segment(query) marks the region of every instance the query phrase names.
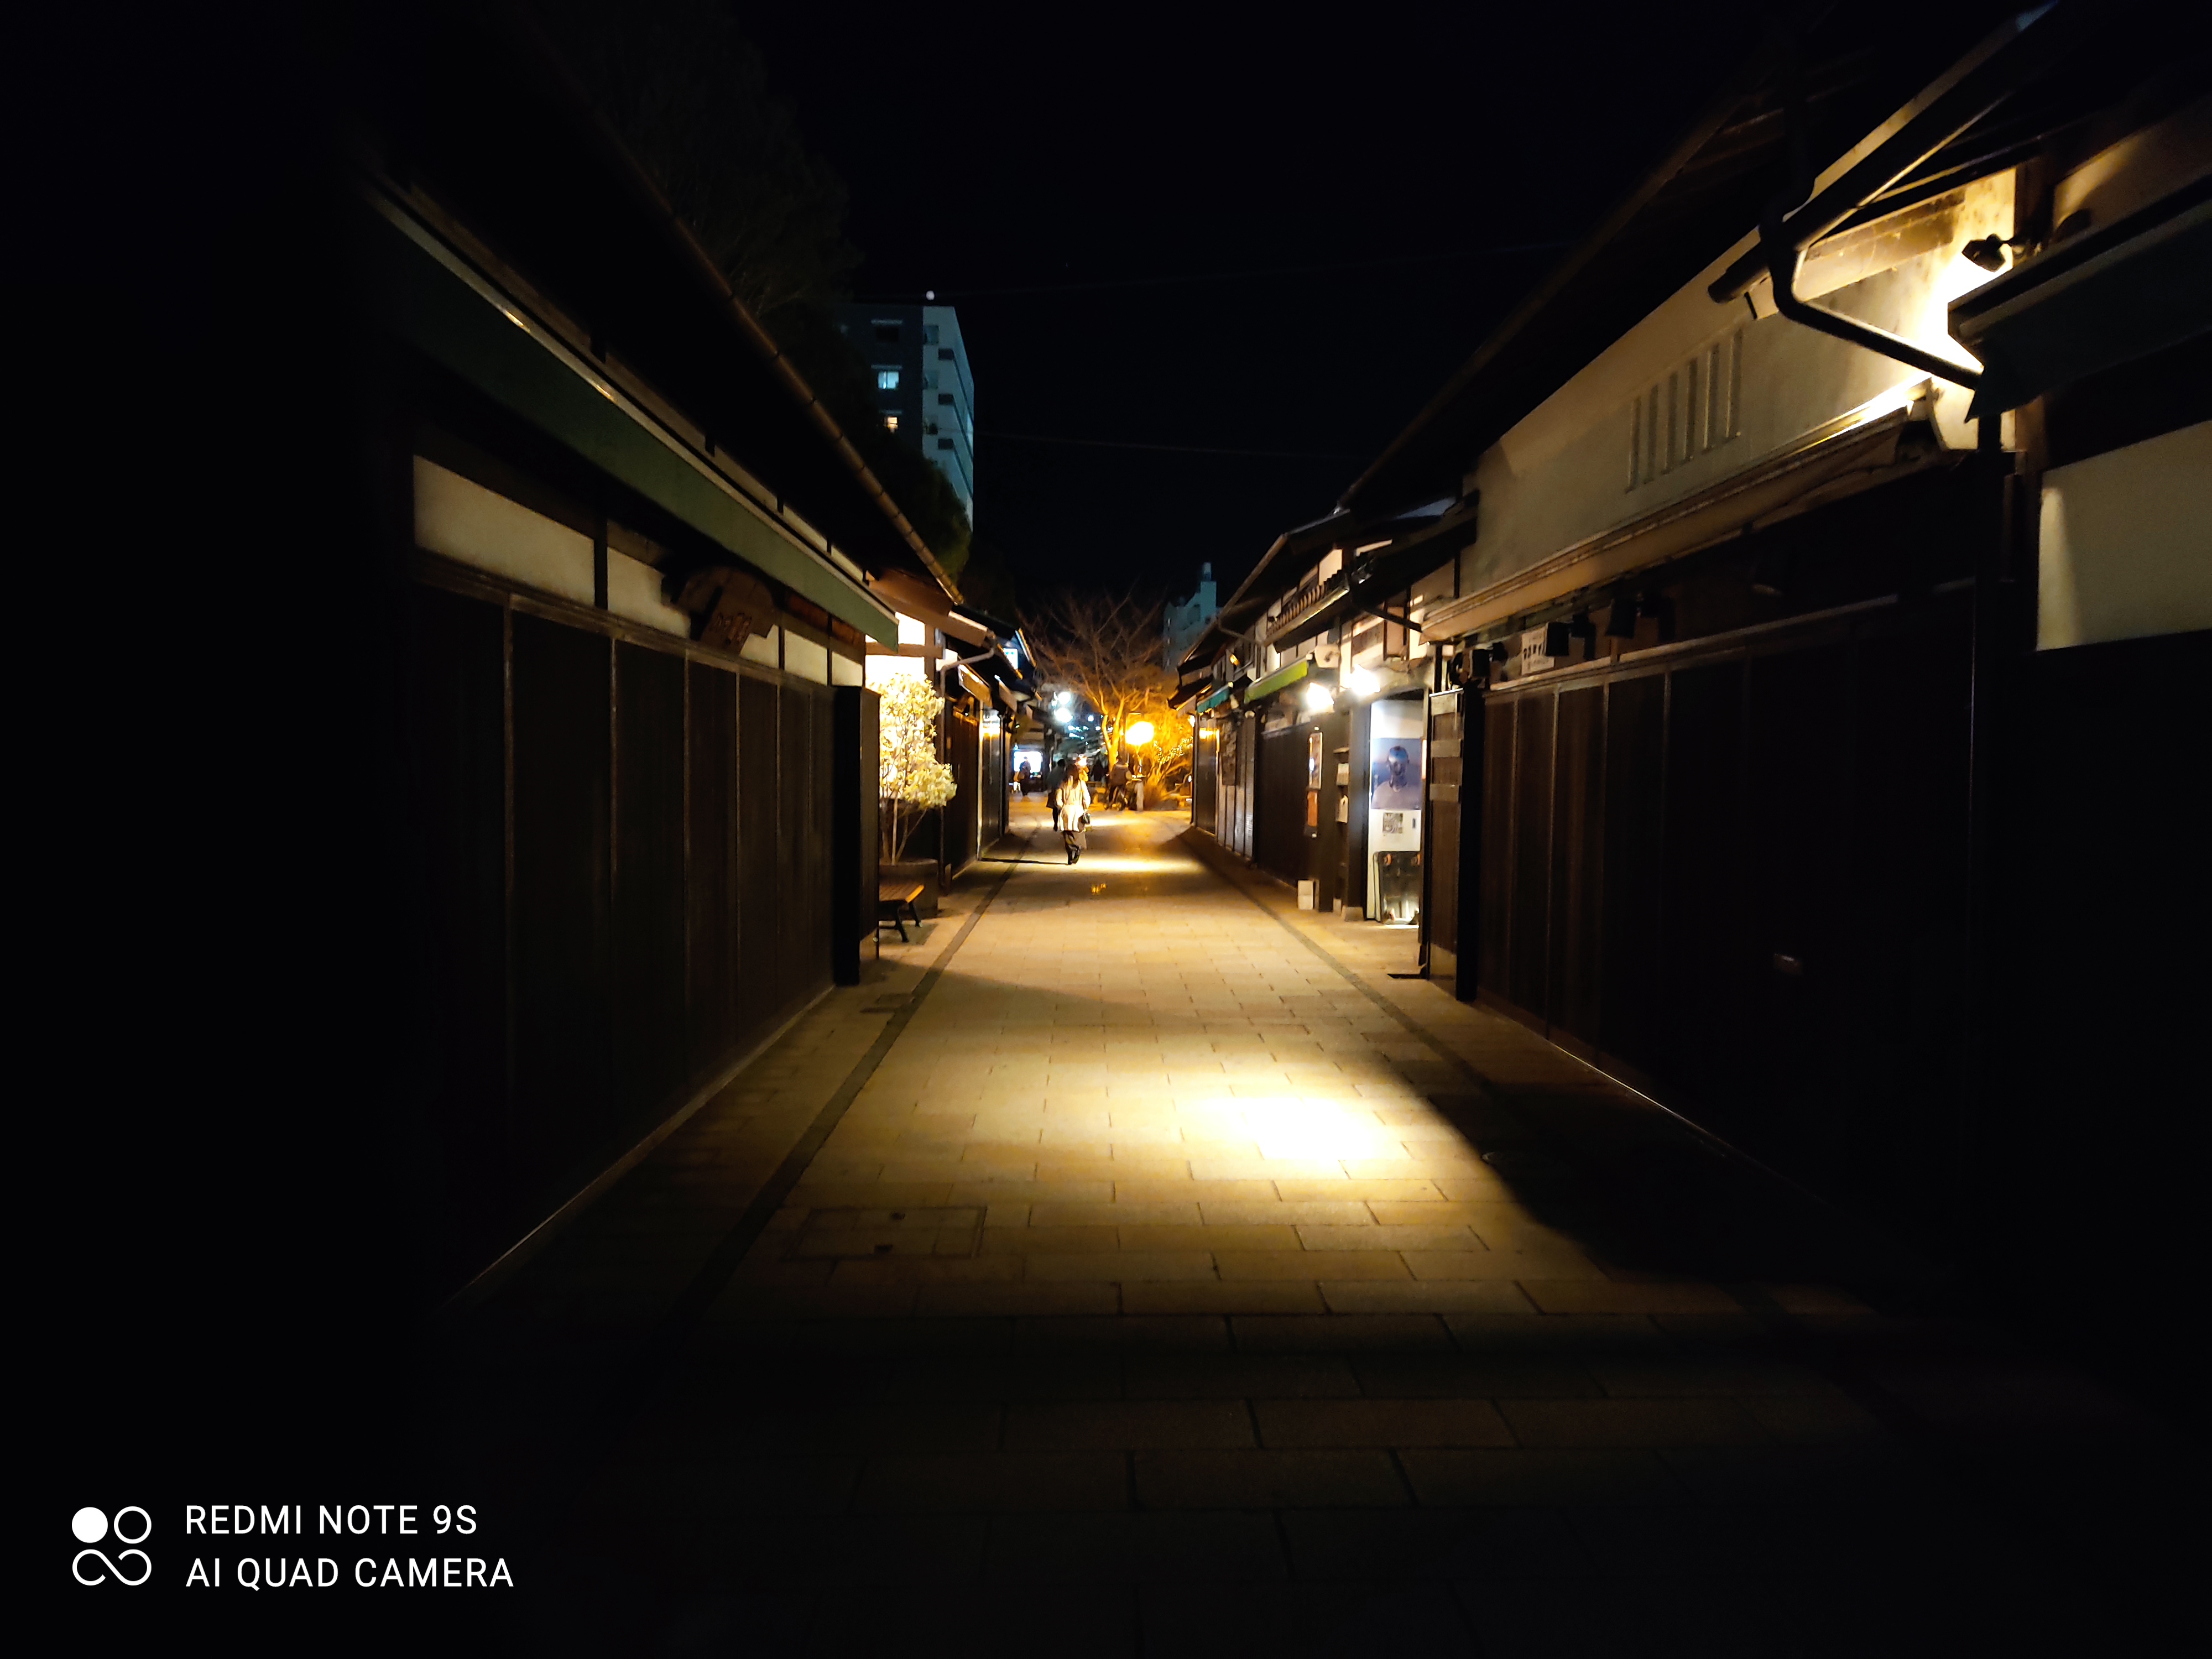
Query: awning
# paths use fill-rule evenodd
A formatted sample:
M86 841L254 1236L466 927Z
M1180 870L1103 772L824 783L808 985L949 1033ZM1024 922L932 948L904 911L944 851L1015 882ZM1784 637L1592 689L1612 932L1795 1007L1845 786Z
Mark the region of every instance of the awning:
M1285 589L1263 580L1278 559L1298 559L1307 553L1322 553L1349 534L1354 520L1339 509L1322 518L1279 534L1251 572L1222 605L1187 651L1182 665L1211 661L1219 647L1235 640L1244 628Z
M1300 659L1254 683L1246 694L1245 702L1249 706L1306 678L1312 670L1310 659Z
M888 643L897 639L893 614L823 555L811 550L608 380L570 351L413 217L380 197L373 197L358 249L364 288L380 321L398 337L501 405L552 437L749 564L872 638Z
M1471 498L1451 513L1419 529L1410 532L1370 557L1351 566L1303 614L1270 629L1271 643L1295 643L1309 639L1349 615L1368 611L1407 590L1442 565L1456 558L1459 550L1475 535L1475 501Z
M1915 404L1864 419L1856 414L1838 418L1781 453L1693 495L1566 548L1468 595L1430 606L1421 629L1430 640L1461 639L1482 629L1640 574L1658 564L1824 502L1871 488L1923 467L1960 462L1965 454L1942 451L1928 433Z
M1987 366L1973 408L2014 409L2045 392L2112 366L2172 348L2212 327L2212 294L2204 274L2212 268L2212 177L2206 177L2128 217L2054 246L1953 302L1949 325L1954 336Z
M969 647L988 647L993 640L991 629L958 610L939 588L911 573L890 571L877 580L872 591L878 600Z
M1204 714L1224 704L1235 695L1237 687L1233 684L1218 688L1196 702L1194 714Z

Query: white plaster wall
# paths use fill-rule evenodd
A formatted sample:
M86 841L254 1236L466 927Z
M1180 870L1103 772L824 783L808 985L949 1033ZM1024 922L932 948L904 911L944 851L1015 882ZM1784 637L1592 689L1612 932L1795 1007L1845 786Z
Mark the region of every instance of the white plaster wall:
M1468 595L1582 542L1698 493L1783 453L1838 417L1895 406L1927 377L1919 371L1773 315L1761 289L1747 301L1720 306L1705 290L1752 240L1747 236L1599 356L1477 459L1473 480L1482 494L1478 540L1462 551L1459 592ZM1965 240L2012 226L2013 189L2009 173L1967 187L1942 246L1822 296L1823 307L1884 327L1967 364L1972 361L1948 336L1946 310L1951 299L1991 276L1957 255ZM1742 356L1732 438L1631 488L1632 403L1741 329ZM1965 392L1939 386L1930 410L1944 442L1970 448L1974 436L1964 422Z
M2039 519L2038 647L2046 649L2212 628L2212 514L2206 511L2208 489L2212 488L2212 423L2205 422L2045 473Z
M610 549L608 556L608 611L658 630L689 639L691 623L689 616L665 600L659 572L651 566Z
M871 653L865 661L865 684L880 688L894 678L902 677L921 679L927 678L927 665L918 658Z
M805 679L822 684L830 683L828 651L825 646L799 635L785 635L783 665L787 671Z
M423 549L524 587L589 606L596 603L592 540L589 538L417 455L413 462L416 542Z

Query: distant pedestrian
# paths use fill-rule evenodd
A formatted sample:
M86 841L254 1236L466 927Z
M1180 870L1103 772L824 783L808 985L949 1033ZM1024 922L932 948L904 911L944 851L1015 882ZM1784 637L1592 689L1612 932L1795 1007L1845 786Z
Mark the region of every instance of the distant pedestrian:
M1086 845L1085 832L1088 823L1091 798L1084 768L1079 763L1073 768L1055 796L1056 818L1067 854L1067 864L1076 864Z
M1060 781L1054 784L1048 792L1048 802L1051 811L1054 829L1056 834L1060 829L1060 805L1061 792L1065 786L1066 775L1064 771Z

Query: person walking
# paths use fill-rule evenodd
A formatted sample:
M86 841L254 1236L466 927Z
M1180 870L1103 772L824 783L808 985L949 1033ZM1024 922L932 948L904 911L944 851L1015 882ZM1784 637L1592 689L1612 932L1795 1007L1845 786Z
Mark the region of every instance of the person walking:
M1060 807L1061 792L1065 787L1066 774L1064 769L1060 781L1052 784L1048 792L1048 803L1051 812L1054 830L1056 834L1060 830Z
M1085 835L1091 799L1084 768L1080 763L1072 767L1055 797L1056 817L1071 866L1078 862L1086 843Z

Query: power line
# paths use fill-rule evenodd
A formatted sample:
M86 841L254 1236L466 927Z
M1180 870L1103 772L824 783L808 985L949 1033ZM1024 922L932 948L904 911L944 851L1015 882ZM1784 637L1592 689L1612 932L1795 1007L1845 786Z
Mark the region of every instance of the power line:
M1568 241L1543 241L1486 248L1397 256L1386 258L1261 268L1231 271L1166 274L1149 276L1020 286L934 290L939 299L947 301L966 298L1077 292L1250 280L1255 278L1385 268L1557 250L1573 246Z
M1000 441L1215 456L1303 460L1359 462L1371 458L1366 456L1337 453L1289 452L1255 449L1200 447L979 430L975 436Z

